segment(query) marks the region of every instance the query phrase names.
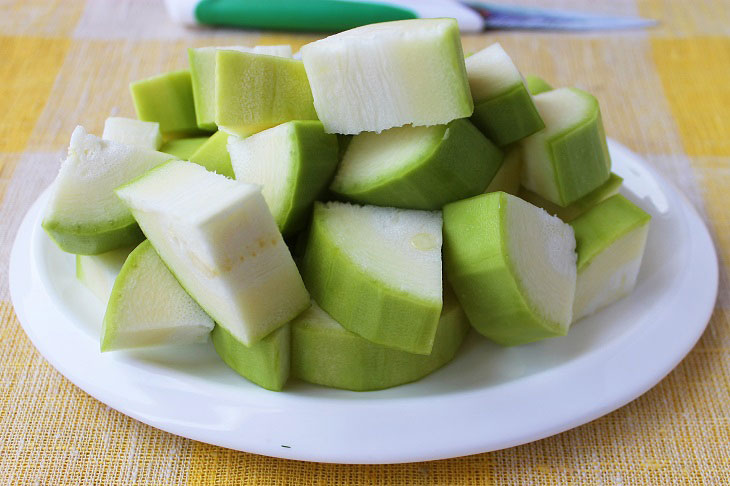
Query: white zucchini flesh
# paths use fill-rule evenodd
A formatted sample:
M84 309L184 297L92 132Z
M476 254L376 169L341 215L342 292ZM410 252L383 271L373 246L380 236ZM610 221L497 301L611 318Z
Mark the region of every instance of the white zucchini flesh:
M176 344L188 344L206 341L209 333L213 330L214 322L205 312L185 291L156 253L149 241L144 241L130 254L114 284L105 314L101 338L101 350L105 351Z
M89 133L79 125L72 134L67 157L63 162L54 183L44 217L43 226L63 250L79 254L98 254L120 247L139 243L139 231L129 209L115 196L114 189L143 174L150 169L175 157L171 155L102 139Z
M455 19L415 19L366 25L313 42L302 47L302 58L310 84L318 117L329 133L355 134L365 131L379 131L408 124L416 126L445 124L454 119L471 116L473 104L467 81L462 48L457 25Z
M162 135L160 130L159 123L120 117L110 117L105 120L104 129L102 135L103 139L150 150L159 150L162 144Z
M295 264L260 191L259 186L231 180L223 176L209 172L199 165L181 161L173 161L159 167L133 182L118 189L117 194L129 206L143 231L162 259L193 298L222 326L245 345L251 345L286 323L309 306L309 297Z
M320 306L347 329L375 343L417 354L430 354L442 306L441 232L442 220L440 212L352 205L346 203L332 202L325 204L316 202L306 250L301 263L303 277L309 290Z
M576 321L618 300L632 292L635 286L641 265L648 233L649 225L645 225L632 231L617 241L593 259L589 265L578 273L575 300L573 310L573 320Z
M384 284L423 299L441 301L441 278L433 278L440 274L441 261L440 252L441 244L441 216L439 212L428 212L352 205L344 203L328 203L327 227L335 242L352 260L358 267Z
M578 280L573 314L575 321L590 314L630 293L635 286L645 248L651 216L622 195L617 194L600 202L571 222L576 235L578 258Z
M558 323L566 331L572 319L572 306L576 284L576 267L575 242L572 229L557 218L515 196L510 196L506 212L506 242L509 259L513 266L515 276L525 294L527 301L537 314L551 322Z
M480 51L466 58L465 62L470 89L475 103L498 96L511 89L516 85L525 83L523 78L512 60L499 43L495 43Z

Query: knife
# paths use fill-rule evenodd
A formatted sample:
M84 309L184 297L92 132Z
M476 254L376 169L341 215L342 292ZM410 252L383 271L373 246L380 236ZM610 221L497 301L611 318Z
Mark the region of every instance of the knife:
M478 32L488 29L592 30L643 28L656 24L653 20L636 17L622 17L585 13L576 11L512 6L482 2L446 0L201 0L165 0L167 10L174 20L189 25L198 24L260 29L326 32L340 31L372 23L405 19L451 17L456 19L462 32Z

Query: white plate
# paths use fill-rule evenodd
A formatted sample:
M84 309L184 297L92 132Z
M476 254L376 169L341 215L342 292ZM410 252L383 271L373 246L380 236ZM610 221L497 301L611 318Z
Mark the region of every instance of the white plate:
M219 360L209 343L190 347L100 354L98 336L104 308L74 277L74 256L60 252L39 226L49 192L44 193L26 215L15 241L10 264L11 295L18 317L36 347L52 365L83 390L121 412L157 428L200 441L249 452L299 460L350 463L392 463L446 458L500 449L540 439L591 421L629 402L651 388L687 354L701 334L711 314L716 297L718 272L714 248L705 226L687 200L628 149L614 142L610 143L615 171L625 179L623 193L653 215L647 249L635 293L574 326L567 337L511 348L501 348L473 334L451 364L419 382L383 391L360 393L342 391L293 382L281 393L265 391L239 377Z

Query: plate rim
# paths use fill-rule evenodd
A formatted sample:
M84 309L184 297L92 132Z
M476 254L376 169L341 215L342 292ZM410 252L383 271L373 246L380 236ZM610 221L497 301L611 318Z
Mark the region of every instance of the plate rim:
M718 289L719 271L716 251L708 229L696 210L686 197L642 158L617 142L608 139L611 150L640 164L659 184L663 193L673 201L677 201L685 221L692 227L690 242L694 246L687 259L697 259L698 248L706 252L699 262L703 268L690 270L703 276L703 288L708 290L698 299L672 312L663 311L673 316L691 314L692 322L684 339L674 343L672 351L652 373L646 373L641 380L636 380L618 396L586 409L583 413L558 423L527 432L521 430L502 440L483 441L480 447L473 439L462 445L452 443L435 450L401 438L403 448L398 449L391 444L380 454L365 449L317 451L302 448L287 448L283 445L248 440L243 446L241 441L198 426L172 426L169 422L148 414L139 408L132 409L118 405L111 391L84 378L61 359L51 343L39 336L30 316L34 312L41 311L32 309L22 301L22 296L32 285L38 287L37 262L33 260L32 246L24 243L32 242L35 232L39 230L39 217L41 204L48 194L47 189L35 201L24 217L15 239L10 257L9 278L11 299L19 321L35 347L52 366L83 391L122 413L153 427L195 440L229 448L275 457L320 462L374 464L398 463L442 459L502 449L542 439L587 423L615 410L637 398L661 381L690 351L702 335L714 310ZM390 399L392 403L408 400L413 419L427 420L442 407L454 407L454 412L463 412L469 418L475 413L473 408L485 394L485 390L479 389L444 396L428 397L425 403L411 404L413 398ZM538 389L545 386L543 372L517 379L522 385L531 384ZM267 398L276 407L288 406L285 391ZM48 300L44 305L60 312L65 320L71 321L51 294L47 292ZM376 409L359 404L348 405L350 413L371 413ZM490 387L490 391L496 388L508 389L515 382L509 381ZM340 413L331 405L324 407L314 404L325 413ZM419 433L413 428L418 424L402 423L403 429ZM276 414L261 413L257 418L275 419ZM372 426L370 417L364 417L365 426ZM30 264L30 271L22 272L23 264ZM456 397L467 401L457 404L452 403ZM378 410L379 419L391 420ZM629 345L618 350L625 353L631 350ZM464 418L454 422L465 427ZM578 359L590 361L587 356ZM468 402L472 407L462 408ZM407 450L409 445L417 449Z

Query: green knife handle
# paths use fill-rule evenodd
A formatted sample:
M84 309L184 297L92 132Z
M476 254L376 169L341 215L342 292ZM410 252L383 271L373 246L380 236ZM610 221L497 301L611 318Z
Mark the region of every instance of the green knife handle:
M417 18L416 13L407 9L391 5L365 2L333 0L201 0L195 8L195 17L199 22L205 24L231 26L258 29L311 31L340 31L371 23Z

